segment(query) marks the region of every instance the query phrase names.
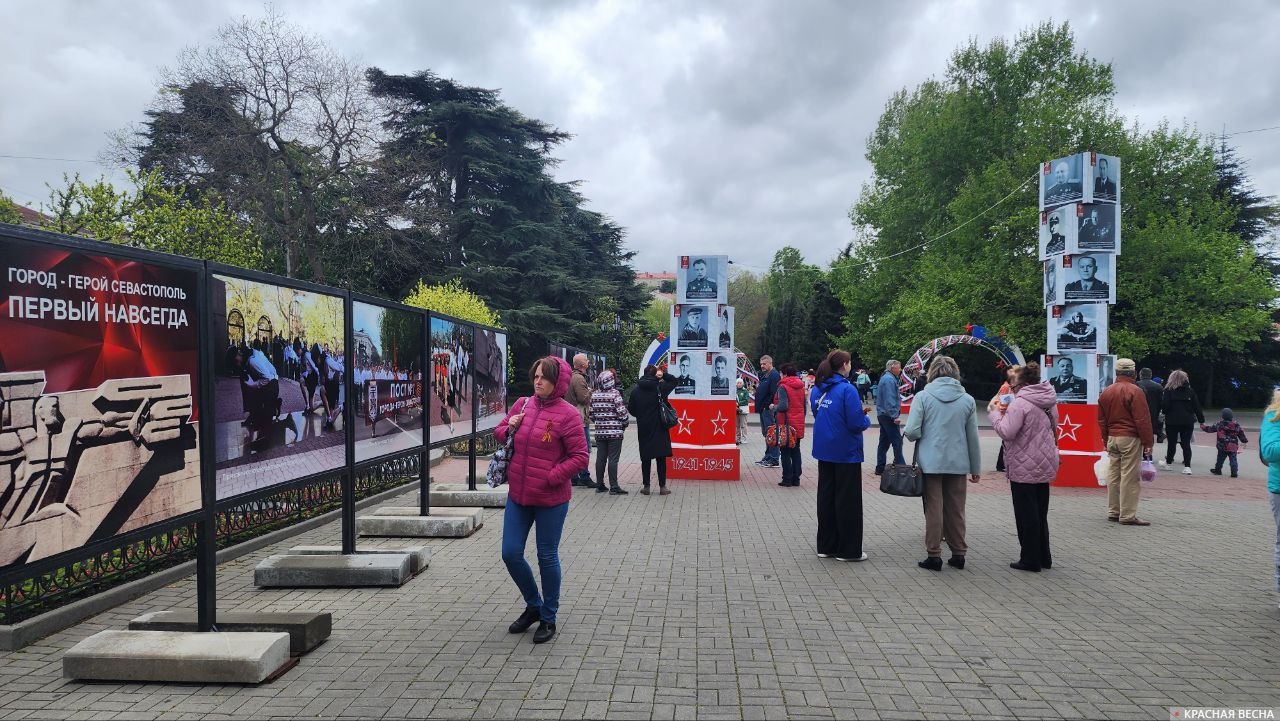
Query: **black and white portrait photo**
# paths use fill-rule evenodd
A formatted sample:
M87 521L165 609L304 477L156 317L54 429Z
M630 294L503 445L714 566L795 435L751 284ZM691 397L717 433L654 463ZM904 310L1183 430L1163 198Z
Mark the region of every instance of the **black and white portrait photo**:
M1114 257L1104 253L1094 253L1079 255L1065 255L1062 259L1063 276L1067 281L1064 287L1064 299L1067 303L1085 301L1115 302L1114 268Z
M1090 353L1107 353L1107 332L1108 306L1103 303L1069 303L1061 306L1053 306L1048 310L1049 344L1049 353L1054 354L1075 351Z
M1050 355L1042 356L1042 365L1046 370L1050 384L1054 389L1059 403L1083 403L1088 402L1090 395L1089 371L1091 367L1089 361L1089 356L1082 354L1072 354L1068 355Z
M729 350L734 348L734 307L726 305L720 305L718 319L718 338L717 347L722 350Z
M681 304L703 302L722 304L727 302L727 276L728 256L680 256L678 269L676 275L676 303Z
M1119 254L1119 225L1116 219L1116 205L1109 203L1091 203L1080 206L1080 214L1078 221L1076 249L1080 252L1099 251Z
M1076 239L1075 205L1073 204L1042 212L1039 233L1039 259L1044 260L1067 252L1075 245Z
M1119 203L1120 172L1120 159L1117 157L1090 153L1092 184L1092 202Z
M728 397L735 391L736 365L734 354L722 352L711 354L711 372L709 385L711 398Z
M1044 279L1043 283L1044 299L1044 304L1046 307L1054 305L1061 305L1063 301L1061 285L1058 281L1058 269L1059 263L1058 259L1055 258L1043 261L1043 267Z
M675 341L674 347L678 349L709 349L709 336L708 329L713 319L710 311L717 306L683 304L673 306L672 326L671 335Z
M667 373L672 374L675 381L674 395L686 396L692 398L698 395L700 386L699 377L704 364L700 362L695 362L695 355L702 354L682 353L672 353Z
M1115 382L1115 364L1116 356L1104 354L1096 356L1098 370L1097 377L1098 381L1097 386L1097 391L1099 395L1109 386ZM1096 402L1096 398L1090 398L1090 402Z
M1084 180L1083 155L1077 154L1043 164L1040 179L1041 210L1047 210L1063 204L1081 202L1084 198Z

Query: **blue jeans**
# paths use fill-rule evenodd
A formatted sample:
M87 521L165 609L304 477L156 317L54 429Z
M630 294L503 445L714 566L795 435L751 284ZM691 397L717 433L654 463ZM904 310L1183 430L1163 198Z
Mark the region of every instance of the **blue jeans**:
M541 621L556 623L562 577L558 548L567 514L569 502L549 507L528 506L519 504L509 499L505 508L501 552L503 561L524 598L527 607L539 609ZM524 556L528 533L536 525L536 549L542 583L541 596L531 568Z
M768 428L775 424L775 413L766 408L759 411L762 435L767 435ZM766 445L765 453L762 460L774 463L779 463L780 455L779 448Z
M1231 475L1234 477L1238 475L1238 452L1230 452L1223 450L1217 450L1217 457L1214 469L1218 471L1222 470L1225 461L1229 459Z
M582 481L591 481L592 479L589 468L576 473L575 478ZM586 440L587 448L589 454L591 447L591 437L589 424L584 423L583 429Z
M802 472L801 451L799 443L794 448L780 448L780 457L782 472L782 481L787 482L793 485L799 485L800 477Z
M880 432L877 451L876 469L883 469L886 464L887 449L892 445L895 464L905 464L903 453L903 443L900 427L896 424L894 419L884 415L877 415L880 428Z

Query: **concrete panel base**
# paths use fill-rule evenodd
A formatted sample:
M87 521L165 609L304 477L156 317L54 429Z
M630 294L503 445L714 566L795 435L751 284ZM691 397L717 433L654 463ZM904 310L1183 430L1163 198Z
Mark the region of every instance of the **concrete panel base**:
M358 533L363 536L398 537L407 538L457 538L466 537L478 530L474 517L450 516L433 512L431 516L421 516L413 509L415 514L358 516L356 520L356 528Z
M444 507L438 508L432 507L429 515L433 517L456 518L469 518L474 522L476 530L482 527L485 514L485 509L477 507ZM420 513L417 507L384 506L375 510L372 515L379 516L416 516Z
M302 612L253 612L219 611L215 623L219 632L251 632L284 633L289 635L290 656L301 656L315 648L330 637L332 629L332 615L328 613ZM176 610L147 613L129 622L129 630L196 632L198 626L197 612L193 610Z
M131 631L106 630L83 640L67 651L63 658L63 677L82 680L187 683L223 683L258 684L283 671L293 662L289 653L289 635L284 633L199 633L156 631Z
M271 587L393 587L402 585L412 577L410 555L406 553L382 553L378 554L328 555L273 555L261 561L255 569L254 578L255 586L262 588Z
M415 576L427 569L431 558L431 549L423 545L412 545L394 548L366 548L358 549L356 553L405 553L410 555L411 562L410 571ZM287 553L293 555L324 555L341 554L342 550L341 546L308 545L290 548Z
M506 506L508 495L508 487L504 485L490 490L487 485L482 484L474 491L468 490L466 484L432 484L430 495L430 504L433 510L438 507L471 507L502 508Z

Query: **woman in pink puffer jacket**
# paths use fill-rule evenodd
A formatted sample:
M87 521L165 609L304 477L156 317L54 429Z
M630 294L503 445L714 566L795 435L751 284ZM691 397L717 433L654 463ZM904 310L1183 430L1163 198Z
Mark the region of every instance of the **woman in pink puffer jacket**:
M507 471L509 494L504 516L502 558L525 600L526 609L509 627L510 633L523 633L536 621L540 623L532 641L542 643L554 638L562 577L558 548L572 493L570 480L575 474L587 468L589 457L579 411L563 398L569 386L573 371L563 359L549 356L538 360L529 371L536 395L517 402L495 433L499 442L505 442L508 434L515 433L512 458ZM543 589L541 595L531 568L524 556L528 534L535 525L537 554Z
M994 397L988 407L990 423L1004 442L1006 464L1021 551L1020 559L1010 564L1013 569L1036 572L1052 566L1047 519L1050 492L1049 485L1056 476L1058 468L1056 392L1048 381L1041 382L1039 364L1032 362L1018 369L1011 387L1014 397L1003 410L1000 396Z

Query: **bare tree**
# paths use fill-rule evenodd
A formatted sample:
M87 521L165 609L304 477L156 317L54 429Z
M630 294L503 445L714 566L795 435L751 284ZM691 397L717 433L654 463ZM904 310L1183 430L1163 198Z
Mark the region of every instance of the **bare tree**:
M184 49L174 67L161 70L161 88L144 124L118 136L114 155L146 169L158 168L168 180L198 192L213 190L227 199L229 207L253 221L291 276L308 275L318 282L326 277L324 258L335 255L361 214L350 206L358 182L376 156L378 144L378 107L367 93L362 68L269 8L261 19L242 17L219 29L211 45Z

